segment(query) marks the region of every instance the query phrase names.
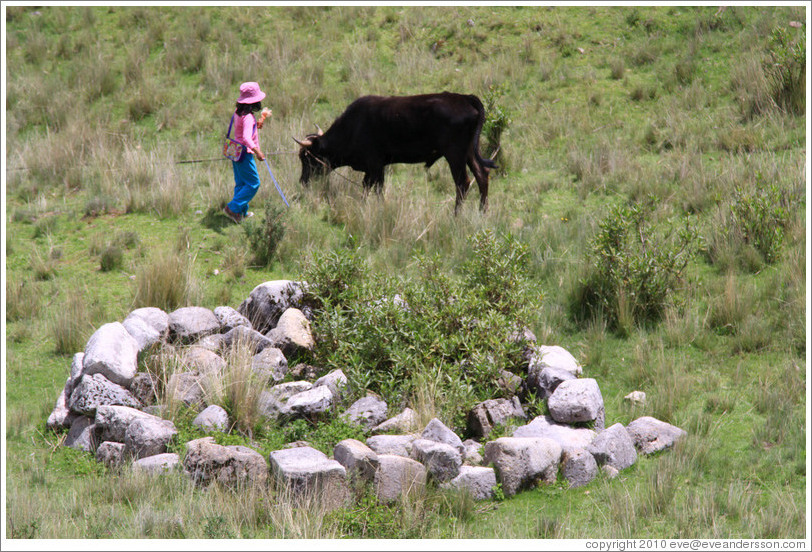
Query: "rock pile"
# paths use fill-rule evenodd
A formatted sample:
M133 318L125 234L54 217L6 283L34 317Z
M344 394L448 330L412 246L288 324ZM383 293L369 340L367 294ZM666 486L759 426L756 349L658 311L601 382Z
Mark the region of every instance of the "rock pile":
M269 385L259 398L262 415L280 420L332 414L346 390L347 378L339 369L314 380L289 381L287 355L316 345L309 327L312 314L302 305L303 283L272 280L256 287L238 309L187 307L168 313L156 308L135 309L124 321L102 325L72 360L70 374L47 423L51 429L68 429L64 445L94 453L98 461L111 466L131 466L134 471L156 474L180 469L201 487L216 481L231 487L279 482L296 498L316 493L322 502L336 508L350 501L350 484L358 481L371 483L380 501L391 501L432 480L442 487L467 490L476 500L491 499L498 487L506 497L536 485L553 482L560 474L573 487L586 485L602 470L611 477L636 462L638 454L650 454L672 446L686 431L645 415L625 427L618 423L605 428L605 407L597 381L582 376L582 368L569 352L558 346L536 346L532 337L525 356L528 366L525 382L508 373L499 378L517 389L523 385L547 400L549 414L528 420L519 398L487 400L473 408L467 415L467 433L476 439L463 440L437 418L419 428L417 413L409 409L387 418L388 404L372 394L357 401L338 415L347 422L361 426L369 436L364 442L350 438L335 444L332 458L302 442L271 452L267 459L249 447L218 445L212 436L186 442L184 457L166 451L178 434L173 422L160 417L161 405L156 405L158 390L199 410L193 424L206 432L228 431L231 421L222 406L205 403L204 378L228 368L224 356L240 341L252 350L251 371ZM180 347L180 368L162 384L152 373L137 372L139 355L153 347ZM482 443L497 427L523 422L512 434ZM300 374L311 375L317 370L302 365Z

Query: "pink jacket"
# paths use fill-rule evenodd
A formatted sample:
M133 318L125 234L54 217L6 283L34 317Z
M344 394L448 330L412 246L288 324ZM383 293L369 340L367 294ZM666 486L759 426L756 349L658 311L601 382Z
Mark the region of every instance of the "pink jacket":
M254 148L259 148L259 139L256 120L253 114L250 113L243 116L235 115L235 126L234 130L235 140L246 146L250 152Z

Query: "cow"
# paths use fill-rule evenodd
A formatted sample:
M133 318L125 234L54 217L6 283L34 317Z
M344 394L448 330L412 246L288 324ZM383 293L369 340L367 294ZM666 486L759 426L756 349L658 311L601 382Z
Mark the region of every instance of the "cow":
M363 184L365 197L371 189L382 193L386 165L397 163L424 163L427 169L442 157L447 160L456 188L455 216L459 211L470 186L465 166L471 169L480 191L480 210L486 213L488 205L488 179L490 170L497 167L491 159L483 159L479 152L479 138L485 119L484 106L477 96L445 92L440 93L409 96L364 96L352 102L324 133L317 125L318 133L308 135L302 140L294 139L300 146L299 156L302 166L300 181L306 187L312 174L326 174L333 169L345 166L364 173Z

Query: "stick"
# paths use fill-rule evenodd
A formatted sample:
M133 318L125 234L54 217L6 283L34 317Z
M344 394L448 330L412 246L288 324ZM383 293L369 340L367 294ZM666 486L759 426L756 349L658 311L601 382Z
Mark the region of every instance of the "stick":
M289 207L289 204L285 197L278 183L275 178L267 161L267 159L263 160L272 179L277 190L286 206Z

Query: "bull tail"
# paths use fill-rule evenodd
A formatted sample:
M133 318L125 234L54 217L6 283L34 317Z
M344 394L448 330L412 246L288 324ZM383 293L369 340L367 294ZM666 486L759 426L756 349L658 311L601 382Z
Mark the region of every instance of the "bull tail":
M475 134L473 152L478 163L482 166L491 169L499 168L492 159L486 159L481 156L480 151L480 136L485 120L485 109L480 99L475 95L470 95L469 98L473 107L477 110L478 114L477 128Z

